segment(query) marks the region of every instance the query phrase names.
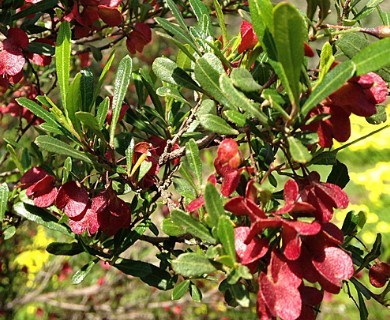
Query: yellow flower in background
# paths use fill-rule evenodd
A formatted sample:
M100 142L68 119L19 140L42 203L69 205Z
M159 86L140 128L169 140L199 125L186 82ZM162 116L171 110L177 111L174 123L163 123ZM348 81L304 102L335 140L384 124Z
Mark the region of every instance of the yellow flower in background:
M15 258L14 262L21 267L26 267L28 274L28 279L27 286L29 287L33 286L33 282L37 273L43 268L45 264L48 260L50 255L46 250L47 245L53 241L53 239L47 236L45 230L43 226L37 226L37 234L33 237L33 241L31 245L26 250L22 252Z
M380 202L382 195L390 195L390 162L378 162L374 168L357 173L355 172L350 172L350 177L352 181L356 184L364 186L367 189L368 193L369 200L374 203Z

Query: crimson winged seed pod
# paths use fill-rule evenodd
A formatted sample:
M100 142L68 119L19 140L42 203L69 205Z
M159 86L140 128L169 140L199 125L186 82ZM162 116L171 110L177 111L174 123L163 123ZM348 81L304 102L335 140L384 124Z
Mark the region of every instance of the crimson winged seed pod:
M74 181L70 181L61 186L58 193L56 200L56 206L60 209L65 212L66 215L70 218L75 218L83 214L87 207L89 203L89 196L87 191L77 183Z
M380 288L384 286L390 278L390 264L383 262L375 262L375 264L369 268L369 280L372 285L378 288Z
M255 33L254 32L252 25L247 21L243 21L240 28L241 37L241 41L239 46L238 47L238 53L241 53L247 50L253 49L256 44L258 43L258 39Z

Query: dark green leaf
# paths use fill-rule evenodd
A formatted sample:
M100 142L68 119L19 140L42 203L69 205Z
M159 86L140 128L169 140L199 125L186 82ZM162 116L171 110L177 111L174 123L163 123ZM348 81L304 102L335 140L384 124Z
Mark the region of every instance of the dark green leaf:
M22 202L16 202L13 207L13 211L20 216L28 220L44 226L52 230L58 231L62 233L71 237L74 237L74 234L70 232L70 230L64 226L58 223L55 217L45 210Z
M197 253L183 253L176 259L172 261L172 267L175 272L182 275L186 277L199 277L205 274L208 274L213 272L216 270L213 264L209 260L209 259L204 256Z
M58 0L47 0L43 1L40 1L32 5L27 7L23 10L20 11L12 16L12 20L15 21L33 14L38 13L45 12L46 10L54 8L58 3Z
M239 111L233 110L227 110L223 112L223 113L229 121L235 124L240 127L244 127L246 125L246 121L247 117L246 114L240 113Z
M72 284L79 284L85 279L88 274L92 269L97 262L99 260L94 260L85 265L73 275L72 280Z
M80 244L76 242L67 243L57 242L52 242L47 246L46 251L52 254L57 255L62 255L71 256L76 255L84 251L82 246L80 246Z
M81 110L86 112L90 112L91 110L91 106L94 102L93 98L94 88L94 78L93 73L89 70L81 70L81 75L80 88L82 101L82 105Z
M326 151L320 153L313 158L310 163L312 164L323 165L332 165L336 162L337 152L338 151Z
M377 105L376 107L377 111L373 116L366 118L366 121L371 124L378 124L385 123L387 120L386 106L381 105Z
M344 188L347 184L349 182L350 178L348 174L348 169L346 165L336 160L336 164L333 164L332 169L327 179L327 182L330 183L338 185L340 188Z
M126 259L121 259L118 263L114 264L114 268L115 267L126 274L138 277L144 282L151 286L158 288L162 290L170 290L173 286L173 279L170 274L166 271L159 268L151 264L141 261Z

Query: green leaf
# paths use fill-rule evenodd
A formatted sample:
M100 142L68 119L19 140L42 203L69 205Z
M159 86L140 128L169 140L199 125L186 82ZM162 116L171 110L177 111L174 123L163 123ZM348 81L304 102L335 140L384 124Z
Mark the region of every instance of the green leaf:
M195 253L183 253L176 259L172 261L172 267L175 272L182 275L186 277L199 277L205 274L213 273L216 269L209 259L202 255Z
M46 0L44 1L40 1L36 3L34 3L34 5L29 6L23 10L17 13L12 16L12 20L15 21L33 14L38 13L44 12L55 7L58 3L58 0Z
M60 91L62 103L65 110L67 113L67 98L69 86L70 68L71 42L71 31L69 22L63 21L60 26L56 42L55 54L56 60L56 65L57 79Z
M369 41L362 34L358 33L349 33L342 35L336 42L336 46L340 48L343 53L350 59L364 48L368 46L369 45Z
M91 159L90 159L86 153L78 150L73 149L71 146L64 142L50 136L38 136L35 141L38 146L42 149L46 150L46 151L62 155L69 156L75 159L81 160L87 163L92 163Z
M52 126L57 129L60 130L61 126L56 120L55 116L33 101L27 98L23 97L19 98L15 100L22 106L28 109L29 110L38 117L44 120L44 121Z
M161 96L162 97L166 97L171 98L179 102L190 105L190 103L184 98L176 87L170 86L163 86L165 87L161 87L156 90L157 95Z
M336 162L337 158L337 151L333 150L332 151L328 151L322 152L317 155L311 160L311 164L324 165L332 165Z
M232 223L229 217L225 215L219 217L219 220L217 230L218 237L223 246L223 248L226 254L234 261L236 261L236 255L234 239L234 228Z
M98 261L97 259L92 261L91 261L83 266L83 267L74 274L72 278L72 284L79 284L85 279L88 274L92 269L97 262Z
M300 86L299 80L301 72L301 68L304 58L304 42L307 37L305 25L303 18L299 11L292 5L286 2L282 2L274 8L273 12L274 32L273 30L274 39L278 54L278 60L282 65L284 70L294 97L294 101L297 106L299 104Z
M253 78L251 73L246 69L242 68L234 68L231 73L231 79L234 85L243 91L247 92L251 92L258 91L263 87L257 83Z
M191 282L190 285L190 294L193 300L193 301L197 302L201 302L202 300L202 294L201 290L197 287L195 283Z
M99 125L100 130L103 129L107 116L108 111L110 102L109 97L107 97L99 104L96 117Z
M209 10L203 2L199 0L190 0L189 2L192 9L195 15L198 22L201 22L204 15L209 16L210 14Z
M76 118L75 113L80 110L80 108L82 105L82 99L80 87L81 83L81 79L82 77L81 73L77 73L70 85L69 88L69 93L67 96L68 101L67 102L67 111L68 117L71 122L76 129L81 133L81 128L79 122Z
M156 17L155 20L163 29L169 33L174 36L174 38L183 44L187 44L199 54L201 54L200 53L194 41L186 31L181 28L177 25L169 22L169 21L165 19L160 17Z
M228 39L226 26L224 16L221 5L220 4L217 0L213 0L215 11L217 17L218 23L221 29L222 39L225 46L228 42Z
M336 163L333 164L332 169L328 176L327 181L329 183L331 183L337 185L341 188L344 188L347 184L349 182L350 178L348 174L348 169L346 165L336 160Z
M212 225L213 226L217 226L220 218L221 217L225 214L225 211L222 202L221 197L214 185L212 183L208 182L206 186L205 191L204 197L206 209L211 221Z
M201 87L205 90L210 97L214 98L223 105L229 108L234 108L231 104L229 99L225 95L222 91L219 84L219 78L221 74L225 73L223 66L221 62L214 54L210 53L206 53L204 56L198 59L195 65L194 71L196 80L200 83Z
M325 76L327 74L331 67L335 59L333 55L331 43L327 42L323 45L321 52L320 59L320 70L318 79L318 83L321 83Z
M204 128L212 132L219 133L217 134L232 135L236 135L240 133L235 129L230 126L225 120L215 115L211 114L205 114L200 116L199 115L199 120Z
M0 185L0 225L1 225L3 221L5 216L5 212L7 211L8 204L8 200L9 190L8 186L5 182Z
M385 66L389 66L390 62L389 58L390 56L390 38L385 38L371 44L363 49L352 58L352 60L356 65L356 73L358 76L370 72L375 71Z
M94 102L94 96L93 98L94 88L94 78L93 73L89 70L81 70L80 90L82 103L81 108L82 111L89 112L91 111L91 106Z
M241 306L245 308L249 307L250 301L249 297L249 293L244 284L243 284L239 282L233 285L231 285L228 291L231 295L231 297L234 301L236 303Z
M354 16L353 20L360 20L366 17L372 13L376 8L380 4L384 1L382 0L371 0Z
M162 231L166 234L170 236L177 236L185 234L186 232L185 230L171 219L169 218L167 218L163 220L162 225Z
M16 231L16 230L15 226L11 226L9 227L4 230L3 231L3 236L4 240L7 240L11 238L15 235Z
M183 30L188 32L187 25L188 25L183 18L183 17L175 3L171 0L166 0L166 3L179 25Z
M377 125L378 124L385 123L387 120L386 106L382 105L377 105L376 108L377 110L375 114L374 115L367 118L366 119L366 120L368 123Z
M249 7L251 15L253 28L262 46L264 46L264 36L267 29L268 29L270 33L273 33L273 28L274 24L273 19L273 11L272 13L273 8L272 4L270 0L249 0Z
M188 161L188 163L191 169L199 183L203 182L202 177L202 164L198 147L194 139L190 139L186 144L185 146L186 150L186 157Z
M83 248L79 243L75 242L68 243L56 242L52 242L47 246L46 251L52 254L57 255L62 255L71 256L76 255L82 252L84 252Z
M223 113L229 121L235 124L240 127L244 127L246 125L246 121L247 117L246 114L243 114L235 110L227 110L223 112Z
M220 87L225 96L228 96L231 104L234 105L235 109L241 109L245 111L252 116L257 118L262 124L266 125L268 120L267 116L260 110L260 106L249 99L242 93L237 90L234 86L232 80L228 77L226 73L223 73L220 77L219 81Z
M102 71L95 89L93 97L93 101L95 101L97 96L99 95L100 91L106 76L110 69L115 57L115 52L113 49Z
M114 149L114 141L116 129L117 124L122 106L130 81L132 69L132 59L127 54L120 62L118 68L115 79L114 86L114 91L112 105L112 118L110 126L109 141L110 146Z
M13 211L20 216L28 220L44 226L45 227L52 230L58 231L73 238L74 234L70 230L64 226L58 223L56 218L45 210L22 202L16 202L13 207Z
M300 163L305 163L309 162L312 158L312 157L307 148L303 145L301 141L296 138L291 136L292 137L288 137L289 149L293 160Z
M184 280L176 286L174 288L172 291L171 298L173 300L178 300L183 297L188 290L190 285L190 280Z
M356 69L355 64L351 61L347 61L338 65L333 69L325 76L323 81L314 89L310 96L302 107L301 112L304 118L310 111L310 110L331 94L342 86L348 80L353 76Z
M127 259L122 259L117 263L113 265L113 266L128 275L131 275L135 277L139 277L142 281L149 285L157 288L161 290L168 290L173 288L174 280L168 272L157 267L152 264L146 263L142 261L133 260Z
M211 235L208 229L201 223L193 218L185 212L178 209L172 210L171 216L172 220L180 226L184 228L185 231L202 240L210 243L215 245L216 241Z

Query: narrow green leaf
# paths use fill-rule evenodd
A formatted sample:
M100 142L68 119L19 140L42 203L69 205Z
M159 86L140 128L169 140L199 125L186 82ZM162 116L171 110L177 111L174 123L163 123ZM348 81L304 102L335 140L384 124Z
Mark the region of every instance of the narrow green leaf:
M301 142L301 141L294 137L288 137L289 149L293 160L300 163L305 163L309 162L312 158L312 157L307 148Z
M225 211L222 203L220 194L212 183L208 182L205 189L205 193L204 196L206 209L211 221L212 225L213 226L217 226L220 218L221 217L225 214Z
M229 217L225 215L221 215L219 219L217 230L218 237L223 246L223 248L226 254L234 261L236 261L236 255L234 239L234 228L231 221Z
M82 246L79 243L75 242L68 243L58 242L52 242L47 246L46 251L52 254L57 255L62 255L71 256L76 255L84 251Z
M194 139L190 139L185 145L186 149L186 157L188 161L188 163L191 169L199 183L203 182L202 177L202 164L198 147Z
M60 26L56 42L55 54L56 60L56 69L58 81L62 102L65 112L67 112L67 97L69 85L70 69L71 42L71 31L69 22L63 21Z
M304 42L307 37L305 23L301 14L294 6L286 2L282 2L274 8L273 12L274 32L273 30L274 39L278 54L278 60L282 65L286 75L294 97L295 104L298 105L300 90L300 83L299 83L301 68L304 58Z
M228 42L228 39L226 26L224 17L222 9L220 3L217 1L219 0L213 0L213 2L216 14L218 21L218 23L221 29L222 39L225 46Z
M187 24L183 18L183 17L175 3L171 0L166 0L166 3L181 28L186 32L188 32L188 28Z
M273 28L274 24L273 19L273 14L272 12L273 8L272 4L270 0L249 0L249 7L251 15L253 27L262 45L264 45L263 41L265 32L268 27L269 32L273 34Z
M172 288L174 283L173 279L168 272L157 267L152 264L141 261L126 259L121 259L118 263L112 265L127 275L131 275L135 277L139 277L141 280L149 285L160 289L161 290L168 290Z
M58 4L58 0L46 0L44 1L40 1L36 3L33 5L27 7L23 10L20 11L12 16L12 20L15 21L33 14L37 13L44 12L49 9L53 8Z
M103 129L107 116L107 115L109 108L110 101L108 97L107 97L99 104L96 117L99 125L100 130Z
M217 134L232 135L236 135L240 133L235 129L230 126L225 120L217 116L212 114L208 114L208 115L204 114L204 115L199 116L199 120L204 128L212 132L219 133Z
M385 38L371 44L363 49L352 58L352 60L356 65L356 73L358 76L370 72L375 71L381 68L386 66L390 66L390 38Z
M38 136L35 141L39 147L49 152L69 156L75 159L81 160L87 163L92 163L91 159L87 155L87 154L81 151L73 149L70 145L62 141L57 139L50 136Z
M230 102L229 98L225 96L221 89L219 85L219 78L221 74L225 73L223 66L221 62L214 54L210 53L206 53L205 55L197 60L194 70L196 80L200 83L201 87L205 90L210 97L214 98L223 105L229 108L234 108Z
M89 128L100 136L102 137L101 130L100 132L100 127L98 121L91 113L87 112L80 111L76 113L76 118L88 128Z
M209 10L203 2L199 0L190 0L189 2L192 9L196 17L198 22L201 22L204 15L209 16L210 14Z
M93 73L89 70L81 70L80 88L81 96L82 101L81 110L85 112L90 112L91 110L91 106L94 102L93 96L94 90L94 78Z
M8 204L8 200L9 190L8 186L5 182L0 185L0 225L1 225L3 221L5 216L5 212L7 211Z
M79 122L76 118L75 113L80 110L80 108L82 105L82 97L80 88L82 75L80 74L82 73L77 73L70 85L69 88L69 93L67 96L68 101L67 102L67 111L68 117L71 122L75 128L79 132L81 133L81 128Z
M223 73L220 77L219 81L220 87L225 96L229 97L231 104L235 106L235 109L241 109L245 111L250 115L257 118L263 125L267 125L268 117L260 110L260 106L249 99L242 93L237 90L234 86L232 80L228 77L226 73Z
M189 289L190 284L190 280L184 280L176 286L174 288L172 291L171 298L173 300L178 300L184 296L185 294Z
M92 269L98 260L93 260L86 264L79 270L73 275L72 280L72 284L80 284L86 277Z
M157 95L161 96L162 97L166 97L171 98L177 101L185 104L190 105L190 103L184 98L176 87L170 86L163 86L165 87L161 87L156 90Z
M160 17L156 17L155 20L162 28L176 38L176 40L189 45L199 54L200 54L199 50L196 45L193 39L181 28L177 25L169 22L169 21L165 19Z
M109 142L110 146L114 149L114 140L116 129L117 124L122 106L130 81L132 69L132 59L127 55L120 61L114 83L114 90L112 106L112 120L110 125Z
M215 245L215 239L211 235L208 229L201 223L193 218L185 212L178 209L174 209L171 214L171 217L174 222L181 226L189 233L198 238L202 240L210 243Z
M175 272L182 275L186 277L199 277L205 274L208 274L215 271L217 269L213 265L209 260L209 259L202 255L195 253L183 253L176 259L172 261L172 267Z
M13 211L20 216L28 220L36 223L42 225L47 228L56 231L58 231L73 238L74 238L74 234L67 228L65 226L58 223L56 218L45 210L22 202L16 202L13 207Z
M107 74L110 69L115 57L115 51L113 50L110 55L102 71L95 89L93 97L93 101L95 101L100 92L102 86L104 81Z
M231 73L231 81L232 79L234 85L243 91L247 92L251 92L258 91L263 87L257 83L253 78L251 73L246 69L242 68L234 68Z
M327 74L331 67L335 59L333 55L331 43L327 42L323 45L321 52L320 61L320 70L318 79L318 83L321 83L325 76Z
M29 110L38 117L42 119L47 123L60 130L61 125L57 123L55 116L33 101L27 98L23 97L19 98L15 100L22 106L28 109Z
M310 110L331 94L342 86L348 80L353 76L356 69L355 64L350 60L338 65L333 69L325 76L323 81L314 89L310 96L302 107L301 112L304 118L310 111Z
M191 282L190 285L190 294L193 300L193 301L197 302L201 302L202 300L202 293L200 289L199 289L195 283Z

